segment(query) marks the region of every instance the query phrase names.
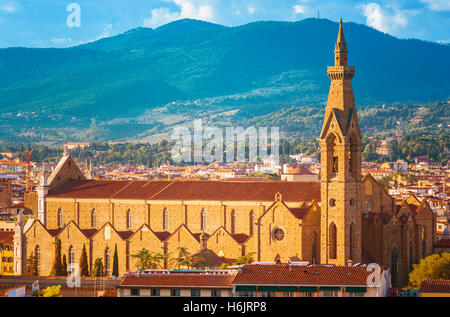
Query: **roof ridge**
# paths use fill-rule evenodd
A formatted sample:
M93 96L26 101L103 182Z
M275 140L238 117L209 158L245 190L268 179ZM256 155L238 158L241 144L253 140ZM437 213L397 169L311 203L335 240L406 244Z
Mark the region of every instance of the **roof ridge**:
M164 187L159 191L153 195L149 198L148 199L148 200L152 200L151 199L159 194L169 187L176 182L174 181L171 182Z
M128 181L128 184L126 185L122 188L116 192L112 194L109 198L113 198L114 196L118 194L129 186L134 182L132 181Z

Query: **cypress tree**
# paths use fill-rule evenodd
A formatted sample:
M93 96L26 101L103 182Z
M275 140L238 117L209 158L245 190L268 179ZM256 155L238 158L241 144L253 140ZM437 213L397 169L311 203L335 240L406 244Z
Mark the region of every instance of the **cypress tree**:
M64 253L62 260L62 267L63 275L67 275L68 271L67 273L67 261L66 256Z
M51 272L50 271L50 276L63 276L64 274L62 266L61 257L61 242L59 238L56 238L55 241L55 255Z
M119 275L118 261L117 244L115 244L114 256L113 261L113 266L112 275L118 277Z
M89 276L89 272L87 254L85 244L83 244L83 247L80 259L80 272L81 276Z

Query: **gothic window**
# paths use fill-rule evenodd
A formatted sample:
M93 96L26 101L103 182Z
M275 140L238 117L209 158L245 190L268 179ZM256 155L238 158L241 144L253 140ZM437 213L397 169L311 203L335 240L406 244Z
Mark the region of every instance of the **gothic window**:
M392 286L395 287L397 286L398 265L398 250L395 248L394 248L391 253L391 278Z
M37 274L39 277L40 271L41 257L40 248L38 244L35 248L35 256L36 266Z
M93 209L91 215L91 226L92 228L96 228L97 226L97 213L95 209Z
M422 228L421 238L422 246L422 258L425 258L426 254L426 250L425 233L425 228Z
M231 215L231 234L235 234L235 233L236 227L235 229L236 223L236 214L235 210L232 210Z
M355 260L356 251L355 239L355 224L352 222L349 229L350 248L350 258L351 260Z
M328 239L329 249L329 258L332 259L336 259L337 257L337 230L336 225L332 222L329 227L329 235Z
M371 199L367 199L366 202L366 209L368 212L372 211L374 207L373 202Z
M250 211L249 222L249 226L250 226L249 230L249 234L252 235L254 232L254 222L255 220L254 215L254 211L252 210Z
M107 276L109 276L111 272L111 258L110 249L107 247L105 250L105 271Z
M337 151L337 140L338 142L336 135L332 133L328 136L327 141L327 161L328 170L327 168L328 176L329 177L335 177L337 174L339 170L339 161Z
M167 209L165 208L164 207L163 216L163 229L164 231L168 231L169 229L169 214Z
M356 148L354 140L354 139L353 135L349 140L350 145L349 149L348 158L349 162L348 163L349 171L349 175L352 176L354 175L355 168L354 167L355 162L354 161L354 157Z
M317 252L318 252L317 243L317 235L316 231L313 231L312 238L312 251L311 249L312 255L312 264L316 264L316 262L318 259L319 258Z
M207 213L205 209L202 209L201 214L201 231L206 231L206 229Z
M63 227L63 211L60 207L58 210L57 221L57 225L59 228Z
M68 254L69 254L68 261L69 266L71 263L75 263L75 259L74 250L73 246L70 246Z
M414 260L413 253L413 244L411 240L409 243L409 256L410 272L413 268L413 258Z
M132 214L131 210L128 210L127 213L127 228L130 229L132 228Z
M333 170L332 168L333 175L336 175L338 172L338 158L337 156L333 156Z

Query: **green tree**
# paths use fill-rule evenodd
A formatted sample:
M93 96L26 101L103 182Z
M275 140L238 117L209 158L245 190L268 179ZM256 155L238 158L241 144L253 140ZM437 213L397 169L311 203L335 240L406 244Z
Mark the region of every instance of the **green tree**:
M177 248L178 254L177 258L174 259L176 263L178 269L182 268L183 267L187 267L188 269L193 266L193 263L192 263L190 254L185 247L179 247Z
M119 276L119 271L118 256L117 249L117 245L116 243L115 247L113 259L113 263L112 276Z
M94 267L92 272L92 276L95 277L101 277L105 276L104 267L103 263L101 258L97 258L94 263Z
M85 244L83 244L83 247L82 252L80 258L80 272L81 276L89 276L89 271L87 254Z
M413 269L409 275L409 283L408 288L418 289L422 281L428 279L439 279L446 280L450 279L450 253L446 252L431 255L420 260L419 264L413 264Z
M242 256L236 260L237 261L232 264L236 265L240 265L251 264L254 260L253 261L253 256L255 253L256 252L251 252L247 254Z
M167 259L169 255L165 254L155 253L149 251L144 248L136 254L132 255L131 256L138 259L137 263L136 264L136 268L144 270L149 269L155 269L163 267L163 265L161 265L161 262Z
M36 258L32 252L31 255L27 258L25 262L24 275L27 276L36 276L38 275L37 262Z
M65 275L67 275L67 261L66 256L67 255L63 254L62 261L62 267L63 275L67 276Z
M64 273L62 264L61 259L61 240L58 238L56 238L55 241L55 255L52 267L50 274L50 276L64 276Z

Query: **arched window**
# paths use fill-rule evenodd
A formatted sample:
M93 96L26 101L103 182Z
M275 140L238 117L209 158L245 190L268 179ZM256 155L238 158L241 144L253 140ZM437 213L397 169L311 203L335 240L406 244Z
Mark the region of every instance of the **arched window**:
M63 211L60 207L58 210L57 221L57 225L59 228L63 227Z
M391 253L391 278L392 286L395 287L397 286L398 265L398 252L397 248L394 248Z
M335 134L334 135L333 133L328 136L327 141L327 152L328 178L336 176L339 170L339 166L338 165L339 161L337 151L337 144L338 140Z
M73 246L70 246L68 254L69 255L68 260L68 265L72 264L70 263L75 263L75 255Z
M425 233L425 228L422 228L421 238L422 246L422 258L425 258L426 256L426 250Z
M40 272L41 256L40 252L40 248L38 244L35 248L35 256L36 266L37 274L39 277Z
M232 210L231 215L231 234L235 234L236 229L235 225L236 227L236 214L235 210Z
M206 229L207 213L205 209L202 209L201 214L201 231L206 231Z
M349 229L350 255L350 259L352 260L356 260L355 255L356 255L355 248L356 247L355 242L355 224L352 222Z
M254 211L252 210L250 211L249 220L249 233L251 236L254 232L254 221L255 223Z
M413 268L413 258L414 260L413 253L413 244L411 240L409 243L409 256L410 272Z
M132 228L132 214L131 210L128 210L127 213L127 228L130 229Z
M168 231L169 229L169 214L167 209L165 208L164 207L163 216L163 229L164 231Z
M356 150L355 137L352 135L349 139L349 150L348 157L349 165L348 165L350 177L355 175L355 160Z
M109 276L111 272L111 258L110 249L107 247L105 250L105 271L107 276Z
M97 226L97 213L95 209L93 209L91 215L91 226L92 228L96 228Z
M312 238L312 246L311 250L312 254L312 264L316 264L318 259L318 255L317 253L318 249L317 244L317 235L316 231L313 231Z
M329 235L328 239L329 251L329 258L332 259L336 259L337 257L337 230L336 225L332 222L329 227Z

